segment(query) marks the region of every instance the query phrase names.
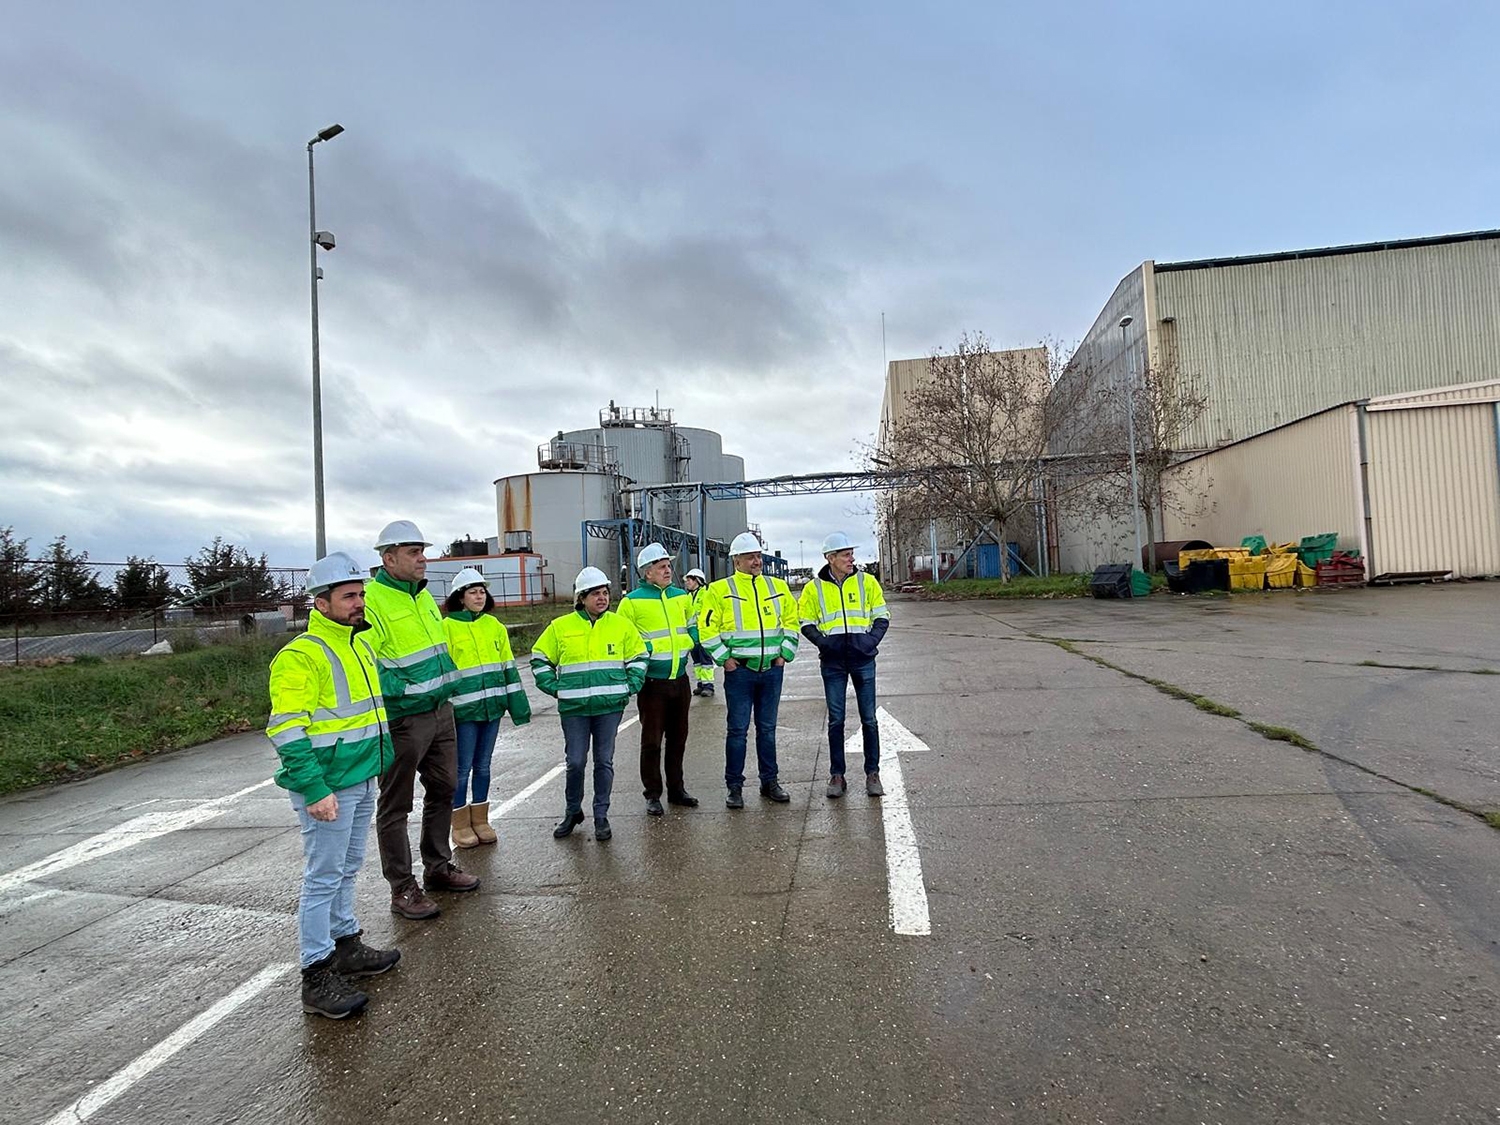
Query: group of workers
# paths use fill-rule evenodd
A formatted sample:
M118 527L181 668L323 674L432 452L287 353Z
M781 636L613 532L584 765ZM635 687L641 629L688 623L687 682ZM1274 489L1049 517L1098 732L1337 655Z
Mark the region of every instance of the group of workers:
M354 911L354 888L373 818L393 914L418 921L441 913L428 892L464 893L478 888L480 880L453 863L453 850L496 842L489 820L490 766L501 718L527 724L532 714L505 626L490 613L494 601L481 572L467 567L453 578L443 614L426 586L426 541L414 523L400 519L386 526L374 546L382 561L373 577L350 556L334 551L311 567L306 590L312 601L308 629L281 649L271 664L269 736L281 760L274 780L287 791L302 828L304 867L298 915L303 1010L335 1019L356 1015L368 1001L354 982L393 969L401 953L365 946ZM765 575L761 542L747 531L730 543L732 574L712 583L695 568L676 586L672 558L660 544L646 544L635 558L641 582L612 609L610 583L603 571L586 566L574 581L574 610L551 621L536 642L529 661L537 689L557 699L566 767L564 815L552 835L566 839L582 822L586 773L592 757L594 840L609 841L615 740L627 703L636 697L641 729L640 771L647 814L662 817L666 804L690 808L700 804L685 788L683 769L692 696L713 696L716 666L726 671L725 806L741 810L749 727L754 723L760 795L775 804L791 800L777 778L776 727L784 671L804 638L818 648L828 714L830 800L845 795L845 698L852 682L861 722L866 793L881 797L874 661L890 617L879 582L854 566L854 545L840 532L824 540L825 566L796 599L783 579ZM424 882L414 876L408 825L418 778L424 792L419 843Z

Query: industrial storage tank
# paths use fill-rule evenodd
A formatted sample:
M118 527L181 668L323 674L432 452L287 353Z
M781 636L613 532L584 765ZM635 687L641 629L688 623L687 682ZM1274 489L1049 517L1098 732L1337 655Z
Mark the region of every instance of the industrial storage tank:
M528 473L495 480L499 537L504 542L512 532L531 532L531 551L544 557L546 570L556 576L557 589L568 591L575 575L582 568L581 521L610 519L616 517L617 477L604 473L563 471Z
M748 523L746 504L742 498L738 500L710 501L707 520L709 537L728 543L737 534L747 529ZM737 482L745 479L745 463L743 457L726 453L721 457L718 474L714 479L718 482Z

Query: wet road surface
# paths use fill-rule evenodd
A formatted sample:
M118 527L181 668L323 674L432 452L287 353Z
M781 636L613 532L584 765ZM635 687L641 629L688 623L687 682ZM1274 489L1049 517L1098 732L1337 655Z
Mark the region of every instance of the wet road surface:
M638 727L620 734L610 843L550 837L563 800L558 776L503 815L498 846L460 853L485 883L478 894L441 897L443 916L423 924L393 918L372 842L358 897L367 941L402 948L400 968L369 983L370 1009L341 1024L301 1015L294 966L299 837L264 738L242 736L0 804L0 1057L9 1121L197 1122L596 1121L1478 1122L1500 1117L1500 832L1414 788L1482 807L1500 806L1492 668L1500 668L1500 587L1470 587L1204 602L900 604L878 668L888 759L896 742L929 933L896 933L892 903L913 909L901 818L861 792L829 802L821 684L810 652L788 669L778 745L790 806L762 802L751 782L742 813L722 808L723 699L694 701L687 782L703 806L646 818L636 774ZM561 761L556 715L546 710L526 729L502 729L492 801L522 793ZM1336 751L1345 761L1276 741L1125 674L1170 682ZM851 768L858 771L858 724L850 701Z

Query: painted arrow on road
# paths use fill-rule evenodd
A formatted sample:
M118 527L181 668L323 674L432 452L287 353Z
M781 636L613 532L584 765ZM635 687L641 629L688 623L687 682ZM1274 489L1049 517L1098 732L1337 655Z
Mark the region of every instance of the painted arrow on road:
M906 792L901 764L901 754L928 751L929 747L881 706L877 712L881 736L881 777L886 793L880 800L886 850L890 921L893 931L900 935L930 936L931 925L920 856ZM849 754L854 753L858 735L856 731L856 738L849 741Z

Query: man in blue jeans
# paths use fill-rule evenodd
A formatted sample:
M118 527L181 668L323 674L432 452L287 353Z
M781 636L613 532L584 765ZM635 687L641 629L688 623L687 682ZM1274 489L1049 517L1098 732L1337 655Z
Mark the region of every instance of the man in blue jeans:
M830 752L830 780L825 794L833 800L846 793L844 735L847 690L852 681L860 719L867 795L882 796L884 792L879 775L880 744L876 712L875 662L878 647L889 626L889 612L879 582L871 575L857 571L854 560L855 548L843 532L833 532L823 542L826 566L803 590L799 606L803 635L818 648L827 709Z
M736 536L729 547L735 572L709 586L699 617L699 641L714 661L725 667L726 731L726 808L744 808L742 791L748 727L754 717L761 797L784 804L791 799L779 782L775 738L784 665L795 658L799 639L796 601L783 579L763 575L764 557L760 540L748 531Z
M281 762L274 781L287 790L301 827L304 863L298 918L303 1011L339 1020L362 1011L368 997L349 982L388 971L401 959L399 951L365 947L354 911L354 882L363 862L377 796L377 778L395 759L374 656L361 634L366 630L364 588L367 572L350 556L337 552L317 561L309 571L307 593L314 599L307 632L283 646L271 663L269 682L271 713L266 730Z

